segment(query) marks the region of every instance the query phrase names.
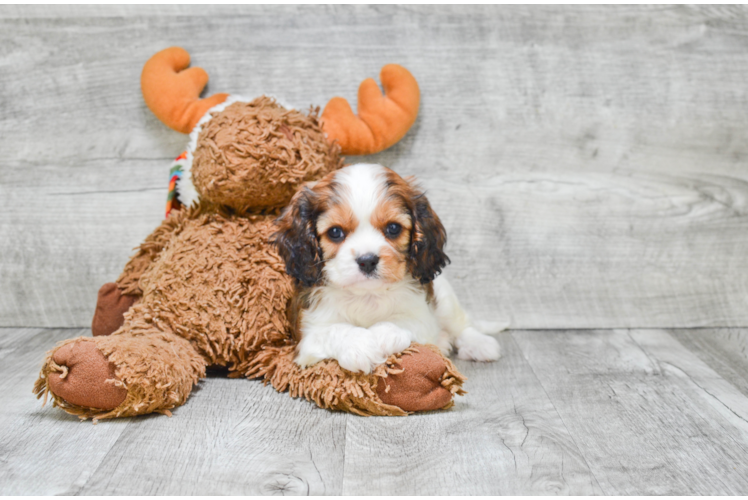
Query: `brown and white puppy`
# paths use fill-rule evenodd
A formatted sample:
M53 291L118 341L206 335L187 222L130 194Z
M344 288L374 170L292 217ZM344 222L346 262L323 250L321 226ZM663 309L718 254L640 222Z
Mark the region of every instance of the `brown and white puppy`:
M302 368L327 358L336 359L342 368L368 373L392 354L403 350L413 342L437 344L447 355L455 344L461 359L487 361L499 359L499 345L495 339L478 331L472 326L448 282L438 274L450 262L444 251L446 240L445 229L424 195L416 186L386 167L373 164L357 164L333 172L315 184L301 189L278 219L279 230L274 238L289 274L297 280L298 292L292 311L299 338L296 361Z

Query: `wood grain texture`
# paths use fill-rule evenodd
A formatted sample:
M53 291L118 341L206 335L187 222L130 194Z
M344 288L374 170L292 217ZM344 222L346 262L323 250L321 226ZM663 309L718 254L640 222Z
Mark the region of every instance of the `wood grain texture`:
M501 334L503 358L497 363L458 362L458 367L468 378L468 395L457 399L455 407L447 413L436 412L404 418L350 418L347 423L345 458L346 462L343 495L541 495L558 494L577 495L598 494L602 492L578 448L510 334Z
M339 94L354 101L357 84L390 61L406 65L419 80L423 96L421 114L412 132L391 150L363 160L380 162L420 178L450 234L451 275L456 289L477 316L508 317L516 328L747 326L748 218L747 130L748 12L745 7L643 6L315 7L41 7L1 6L0 15L0 229L0 326L88 326L98 286L117 277L130 251L158 222L163 211L168 163L186 145L185 137L166 129L146 109L138 89L139 73L145 59L167 45L184 45L211 75L210 92L274 93L304 109Z
M56 330L36 329L0 329L0 449L0 495L75 495L94 473L103 459L116 443L130 421L120 420L98 426L84 425L77 418L48 406L44 409L32 393L44 353L60 340L86 334L90 335L90 331L71 329Z
M130 494L135 495L328 495L341 493L344 465L344 454L346 435L346 414L323 411L305 401L294 400L257 381L229 379L221 375L207 378L191 397L188 404L178 409L171 419L155 416L138 419L122 433L115 450L110 451L80 493L96 495Z
M252 381L228 379L214 371L171 418L161 415L83 423L59 410L42 406L30 393L42 354L59 340L91 333L84 329L0 329L0 494L117 494L121 495L256 494L663 494L746 494L748 490L748 398L737 389L734 379L724 378L666 330L522 331L499 334L504 358L489 364L457 362L468 378L466 394L452 410L398 418L365 418L322 410ZM729 338L714 336L714 345L724 341L723 350L730 349Z
M619 495L642 494L748 494L748 469L745 458L748 447L748 425L744 419L748 410L748 399L664 331L598 330L594 331L530 332L514 332L515 338L605 493Z
M323 411L305 401L294 400L256 381L226 378L224 374L214 374L199 384L187 404L175 410L172 418L160 415L100 421L96 426L51 407L42 408L31 392L43 354L58 341L80 335L90 335L90 330L69 330L0 329L0 454L0 494L74 494L244 494L339 494L342 486L346 414Z
M681 329L670 332L676 339L712 369L728 381L745 395L748 396L748 332L744 329Z

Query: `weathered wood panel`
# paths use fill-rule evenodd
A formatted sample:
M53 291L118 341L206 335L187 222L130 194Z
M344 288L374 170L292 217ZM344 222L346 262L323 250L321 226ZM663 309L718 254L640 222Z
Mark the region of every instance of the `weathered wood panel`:
M748 447L748 399L664 331L591 331L516 332L513 335L543 386L604 492L610 495L748 494L748 469L745 458Z
M295 400L255 381L225 378L225 374L217 374L201 382L186 405L175 410L172 419L161 415L100 421L96 426L51 407L42 408L31 392L44 353L58 341L81 335L90 335L90 330L56 330L0 329L0 444L0 494L130 494L244 494L340 494L342 487L346 415L321 410L306 401Z
M0 494L509 494L746 494L748 490L748 398L737 389L733 380L712 369L665 330L521 331L499 335L504 355L498 363L458 363L469 378L466 394L452 410L400 418L363 418L325 411L248 380L228 380L217 372L199 385L186 405L177 409L172 418L158 415L83 424L58 409L44 408L30 393L43 353L61 339L90 333L84 329L0 329ZM730 349L729 339L715 335L715 345L723 341L722 350Z
M347 414L324 411L305 401L294 400L257 381L227 378L221 374L204 380L185 406L178 409L172 418L152 417L140 418L124 431L115 448L108 454L80 494L109 495L125 494L132 495L323 495L340 494L342 489Z
M45 352L61 340L91 333L85 330L0 329L0 449L0 495L75 495L95 472L104 458L118 441L131 420L119 420L94 426L81 424L78 418L48 406L44 408L31 392Z
M449 231L454 284L472 310L483 316L509 317L516 328L747 326L745 274L748 270L746 218L748 138L747 126L748 10L743 6L496 7L315 7L218 7L209 11L194 7L1 7L0 14L0 224L0 325L88 326L97 288L118 275L129 252L161 218L169 158L181 152L186 138L163 127L143 105L138 86L140 67L152 53L169 45L184 45L211 75L211 91L272 92L304 108L339 94L353 100L358 82L393 60L409 67L420 81L423 95L421 114L412 132L394 149L370 158L421 178Z
M436 412L405 418L352 418L348 420L345 456L346 462L343 495L499 495L598 494L602 492L579 450L512 337L503 333L500 338L503 357L498 363L458 362L459 369L468 377L468 395L457 399L457 405L447 413Z
M748 397L748 331L744 329L694 329L672 330L671 334L682 344L697 356L713 370L727 380Z

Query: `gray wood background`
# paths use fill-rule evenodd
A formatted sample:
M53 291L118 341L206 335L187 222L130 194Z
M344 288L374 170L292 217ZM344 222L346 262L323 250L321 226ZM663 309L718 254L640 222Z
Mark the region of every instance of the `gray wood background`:
M556 328L748 326L748 84L748 11L743 7L509 7L117 7L1 7L0 12L0 313L0 326L88 327L99 285L117 277L132 250L162 218L169 161L183 150L187 138L166 128L146 109L139 92L139 74L145 59L170 44L184 46L211 75L210 90L251 94L271 91L302 108L324 104L336 94L354 101L358 83L392 61L408 66L420 82L423 96L420 118L402 144L369 159L419 177L448 228L453 285L477 316L509 319L515 328Z
M0 5L0 414L0 494L748 494L748 40L748 8L740 6L414 7L258 7L18 7ZM353 102L359 82L392 61L409 67L423 89L420 118L405 140L385 153L350 161L376 161L420 178L448 230L451 265L447 273L468 310L481 319L510 319L513 329L498 336L504 355L496 364L457 362L470 392L452 410L403 418L364 418L324 411L254 382L211 374L172 417L151 416L85 424L58 410L43 407L29 394L44 352L61 339L88 334L98 286L117 277L131 251L162 219L170 160L184 149L186 137L167 129L144 107L139 88L140 67L156 50L183 45L211 75L210 92L275 93L303 109L340 94Z

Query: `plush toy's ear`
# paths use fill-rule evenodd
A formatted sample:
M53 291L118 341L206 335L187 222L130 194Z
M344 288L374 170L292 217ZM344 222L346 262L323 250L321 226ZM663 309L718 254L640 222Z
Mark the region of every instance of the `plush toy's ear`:
M412 215L413 225L409 262L409 268L412 275L423 284L430 283L450 261L444 250L446 242L446 232L440 220L431 207L425 195L419 194L415 199Z
M225 101L229 94L222 93L203 99L198 98L208 81L208 74L201 68L195 67L187 69L190 63L190 56L183 48L172 47L156 53L145 63L141 76L141 87L144 99L148 107L164 124L177 131L188 134L207 111L212 107Z
M372 154L386 149L398 142L406 134L417 118L420 100L420 92L416 80L408 70L398 65L390 64L383 67L380 77L384 91L384 96L374 80L370 78L361 83L358 93L358 117L354 114L348 102L339 96L330 100L322 113L323 128L330 142L336 141L340 144L343 154L352 155Z
M307 187L303 187L293 198L289 206L284 209L281 215L276 221L279 230L272 236L271 240L277 247L279 254L285 261L287 273L303 286L308 287L312 286L320 280L322 273L323 254L316 231L316 220L319 213L316 193Z

